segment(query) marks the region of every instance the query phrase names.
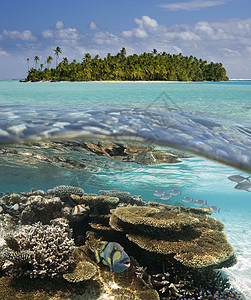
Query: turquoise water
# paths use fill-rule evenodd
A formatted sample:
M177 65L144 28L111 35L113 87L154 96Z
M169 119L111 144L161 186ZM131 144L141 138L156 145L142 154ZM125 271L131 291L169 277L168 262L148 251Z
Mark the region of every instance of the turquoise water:
M32 105L67 108L73 105L80 107L85 107L114 106L118 107L125 106L133 106L145 108L149 106L163 106L163 100L168 101L168 107L175 109L182 110L188 113L197 113L210 116L226 116L232 120L250 122L251 114L251 81L239 81L212 83L194 83L160 82L136 82L132 83L122 82L70 82L52 83L48 82L40 83L20 83L16 81L0 81L0 104Z
M133 83L121 82L96 82L76 83L68 82L20 83L16 81L0 81L0 130L11 135L0 134L0 142L4 143L15 140L13 134L19 141L33 139L37 136L41 139L56 136L63 137L69 135L77 138L90 134L109 135L111 130L106 123L112 122L112 130L118 130L115 140L129 132L129 141L137 142L146 137L148 144L153 145L158 142L187 150L192 150L215 159L222 159L221 152L217 150L222 142L225 148L221 149L228 153L227 162L238 167L238 158L246 163L244 172L195 156L191 158L182 160L180 164L151 166L141 168L134 164L127 170L128 165L120 164L121 172L115 163L115 169L106 170L106 176L101 172L104 179L100 180L98 174L92 175L88 181L93 186L102 189L111 187L118 188L123 185L124 189L143 194L150 200L151 191L158 188L167 189L181 188L194 197L202 197L210 199L213 206L218 202L225 208L238 207L243 209L250 205L251 195L246 191L233 190L233 182L228 180L227 176L237 173L246 176L250 175L251 165L251 81L238 81L214 83L193 83L137 82ZM56 169L55 184L69 184L67 177L71 177L71 173L60 172ZM8 181L7 190L13 190L12 174L5 176ZM21 166L17 166L12 162L11 167L15 174L23 172ZM35 176L30 176L32 182L25 189L36 186ZM20 176L18 191L22 188L24 179ZM74 177L80 178L84 176L80 172ZM48 188L46 181L38 183ZM243 202L236 201L241 195ZM135 173L141 174L136 180ZM75 126L80 122L83 127ZM31 174L37 171L31 168ZM2 168L1 176L6 172ZM83 180L79 179L79 183L83 185ZM6 184L1 180L1 187ZM134 112L130 120L129 115Z
M213 217L223 219L232 235L232 240L240 254L240 260L250 256L251 246L247 238L251 223L251 193L246 190L238 190L233 187L238 183L229 180L228 176L237 174L247 177L251 175L251 81L236 81L220 83L177 83L153 82L149 83L103 82L72 83L68 82L48 83L20 83L16 81L0 81L0 164L0 192L17 192L28 191L32 188L46 190L62 184L82 187L87 193L98 193L100 189L129 191L132 195L141 195L143 200L175 205L193 206L193 203L186 204L180 200L185 196L206 201L220 209L221 213L214 213ZM105 157L95 158L74 150L37 148L37 155L58 155L88 163L89 169L74 170L43 160L30 159L28 154L21 157L14 152L10 155L6 155L6 149L16 149L22 152L36 151L31 146L20 144L20 142L49 140L80 140L92 138L119 143L143 143L156 149L186 151L191 157L181 159L181 163L171 164L164 163L149 165L142 165L131 162L114 161ZM155 190L169 191L174 189L180 190L183 194L168 200L163 200L153 195ZM245 228L235 232L236 226L230 221L241 214ZM238 284L247 280L250 274L250 265L237 276L242 277ZM245 244L245 251L241 253L239 240ZM251 294L249 289L244 287L247 296Z

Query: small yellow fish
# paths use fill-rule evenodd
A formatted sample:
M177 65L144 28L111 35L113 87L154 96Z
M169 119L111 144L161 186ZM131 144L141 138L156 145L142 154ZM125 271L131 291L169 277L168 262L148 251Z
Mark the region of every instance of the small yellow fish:
M87 211L91 209L90 208L89 206L85 206L84 204L79 204L74 207L73 208L71 214L73 215L77 215L82 214Z

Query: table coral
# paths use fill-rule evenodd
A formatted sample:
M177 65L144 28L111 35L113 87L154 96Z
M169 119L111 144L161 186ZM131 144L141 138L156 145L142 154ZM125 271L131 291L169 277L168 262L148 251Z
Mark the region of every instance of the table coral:
M174 207L170 210L162 209L154 207L144 207L128 206L126 207L118 207L111 211L112 215L110 219L110 226L117 231L123 232L129 240L136 244L141 248L158 254L173 255L174 259L189 267L196 268L201 268L210 266L215 268L228 267L236 263L236 258L232 246L227 242L226 235L222 232L223 226L219 221L204 215L195 214L186 212L182 212Z
M80 260L73 272L69 273L63 274L63 278L70 282L79 282L91 279L96 273L97 269L95 266L95 265L88 261L84 260L81 261Z

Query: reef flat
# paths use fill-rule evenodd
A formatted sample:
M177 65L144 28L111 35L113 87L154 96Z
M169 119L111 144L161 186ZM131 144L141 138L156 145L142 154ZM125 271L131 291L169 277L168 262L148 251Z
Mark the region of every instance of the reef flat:
M46 191L41 190L1 195L0 201L0 226L1 230L0 249L0 286L2 299L89 299L142 299L146 300L163 299L244 299L240 292L233 288L218 269L232 267L237 262L233 247L229 243L223 230L224 224L211 217L214 209L207 207L186 207L165 205L153 202L146 203L139 195L132 195L127 192L112 190L101 190L98 195L85 193L82 188L71 186L58 186ZM121 253L107 252L105 257L111 265L99 263L95 255L96 251L103 252L103 245L114 241L121 246ZM131 259L124 271L117 272L112 269L112 265L116 263L125 264L120 255L124 250Z
M91 172L95 172L94 160L89 159L95 157L103 157L111 160L125 162L133 162L140 165L150 165L162 163L179 163L181 158L191 157L187 154L171 151L173 150L159 150L149 146L133 144L94 141L81 141L73 140L71 141L56 141L36 142L23 144L22 147L16 146L0 147L0 153L1 157L9 162L13 161L13 162L26 165L33 166L39 163L49 164L49 165L72 170L82 170ZM96 167L102 166L101 161L96 160ZM79 159L76 154L80 155L81 154L83 158ZM68 155L71 154L75 154L75 159L73 155Z

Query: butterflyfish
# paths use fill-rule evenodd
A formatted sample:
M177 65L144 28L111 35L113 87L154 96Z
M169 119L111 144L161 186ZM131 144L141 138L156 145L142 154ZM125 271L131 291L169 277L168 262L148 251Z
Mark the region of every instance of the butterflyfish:
M79 204L75 206L74 206L71 213L73 215L78 215L82 214L87 211L91 209L90 208L89 206L85 206L84 204Z

